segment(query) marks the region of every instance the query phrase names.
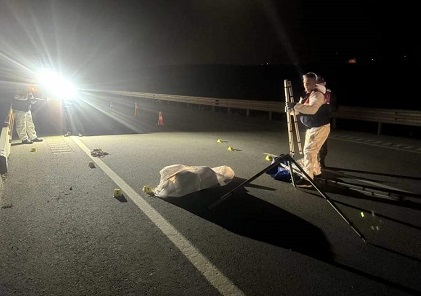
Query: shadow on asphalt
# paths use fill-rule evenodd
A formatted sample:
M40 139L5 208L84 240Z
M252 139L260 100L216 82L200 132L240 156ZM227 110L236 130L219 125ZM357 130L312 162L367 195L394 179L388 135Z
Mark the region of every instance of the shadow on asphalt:
M189 194L181 197L168 198L162 199L237 234L287 249L309 256L353 273L383 284L395 289L406 292L412 295L419 295L419 291L357 268L336 262L334 255L331 251L331 246L322 231L318 228L304 220L288 212L249 194L245 188L240 188L232 195L211 210L207 209L226 193L243 183L245 179L235 177L229 184L225 186ZM377 245L372 246L410 258L414 258ZM351 193L361 197L366 195L356 192ZM260 186L261 189L272 190L269 188ZM316 190L311 189L322 198Z
M318 228L304 220L282 209L251 195L243 188L236 190L234 195L226 199L216 207L211 210L207 208L227 192L235 188L246 180L235 177L229 184L225 186L198 192L175 198L165 198L164 200L173 204L237 234L297 252L321 260L329 262L333 260L330 245L322 231Z
M378 180L351 175L338 171L332 169L323 173L323 179L319 180L316 185L322 192L342 195L353 198L369 200L406 208L421 210L421 204L418 199L420 199L421 195L419 194L409 192L378 187L374 185L361 184L357 180L364 180L379 183ZM349 181L345 181L341 178L346 178L351 179L355 178L355 182ZM314 191L316 195L321 195L314 189L309 189Z
M394 174L390 174L374 172L359 170L355 170L346 168L332 167L327 167L327 171L331 171L339 175L345 175L347 174L342 172L351 172L367 174L372 175L385 176L389 177L406 179L415 180L421 180L421 177L405 176ZM357 177L360 178L362 177Z

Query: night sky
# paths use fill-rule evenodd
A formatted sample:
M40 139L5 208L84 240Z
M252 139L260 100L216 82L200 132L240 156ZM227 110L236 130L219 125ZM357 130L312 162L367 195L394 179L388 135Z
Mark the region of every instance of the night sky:
M419 34L412 36L416 11L404 1L388 4L384 2L368 0L315 1L307 0L294 1L290 0L186 0L182 1L150 0L129 1L125 0L25 0L0 0L0 60L3 74L16 68L35 70L42 66L54 67L75 77L93 76L105 71L122 72L149 66L170 65L224 64L233 65L292 64L344 62L355 57L358 62L404 60L419 61Z

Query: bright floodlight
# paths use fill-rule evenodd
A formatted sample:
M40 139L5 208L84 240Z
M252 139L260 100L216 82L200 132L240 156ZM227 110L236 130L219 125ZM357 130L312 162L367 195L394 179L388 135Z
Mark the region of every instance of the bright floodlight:
M38 76L38 80L41 87L43 89L50 95L56 98L63 99L73 99L77 97L77 90L73 83L65 79L60 75L56 72L51 70L44 70L39 72Z

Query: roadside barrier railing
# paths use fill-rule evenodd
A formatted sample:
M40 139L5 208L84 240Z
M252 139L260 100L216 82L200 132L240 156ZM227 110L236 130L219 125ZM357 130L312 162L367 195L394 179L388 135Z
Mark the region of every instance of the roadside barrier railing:
M362 108L364 107L339 106L338 111L333 114L334 121L332 126L335 128L337 119L345 119L362 121L375 122L377 123L377 134L381 134L382 128L382 124L406 125L411 126L421 126L421 111L410 110L390 109Z
M176 95L148 93L122 91L108 91L107 94L119 95L120 96L154 100L159 101L167 101L181 103L200 105L209 106L213 108L220 107L227 108L228 113L230 109L242 109L246 111L246 116L249 116L251 110L268 112L270 121L272 118L272 113L284 113L284 107L285 103L274 101L269 101L233 99L222 98L206 97L200 97Z
M106 94L111 94L120 96L144 99L150 99L158 101L167 101L181 103L210 106L214 109L216 107L222 107L227 108L228 113L232 109L242 109L246 111L246 116L249 116L251 110L268 112L268 119L272 120L273 113L279 113L284 114L285 101L250 100L207 97L200 97L176 95L136 92L122 91L107 91ZM333 120L333 128L335 128L338 119L344 119L362 121L377 122L377 134L381 134L382 124L389 124L415 126L421 126L421 111L411 110L389 109L382 109L346 106L341 105L336 112L332 114Z

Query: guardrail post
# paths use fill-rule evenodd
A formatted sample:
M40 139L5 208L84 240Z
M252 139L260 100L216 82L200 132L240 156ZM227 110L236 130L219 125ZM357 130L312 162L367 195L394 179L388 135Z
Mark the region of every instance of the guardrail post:
M246 116L249 117L250 113L250 109L246 109Z
M380 135L381 133L382 124L380 121L378 124L377 135Z
M272 111L269 111L269 120L272 120Z

